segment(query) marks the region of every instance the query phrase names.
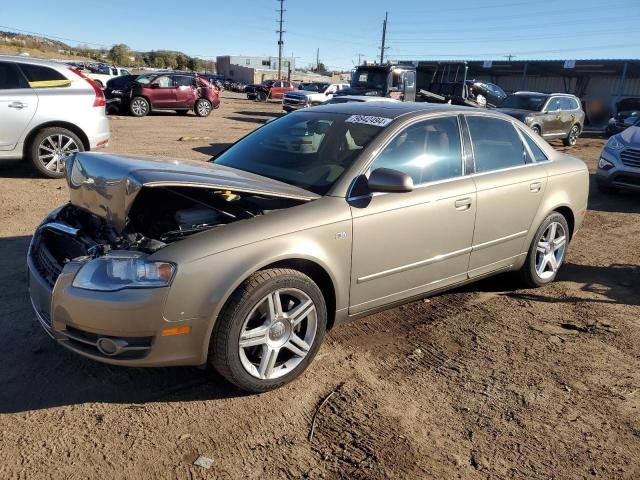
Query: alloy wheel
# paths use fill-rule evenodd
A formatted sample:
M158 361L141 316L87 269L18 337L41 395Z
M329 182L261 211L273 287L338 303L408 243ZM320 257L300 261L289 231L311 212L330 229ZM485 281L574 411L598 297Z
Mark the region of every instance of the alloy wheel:
M64 171L64 164L65 158L75 153L79 152L79 148L74 139L64 134L55 134L45 137L38 147L38 158L47 170L58 173Z
M211 109L211 105L206 101L200 101L197 106L198 112L201 116L207 116L209 113Z
M569 144L573 146L577 143L578 136L579 134L579 130L577 126L573 126L569 134Z
M536 253L536 262L535 269L538 276L544 280L548 279L555 275L563 261L566 250L567 236L564 228L559 222L552 222L547 227L538 242Z
M315 341L318 324L316 306L309 296L301 290L293 288L286 288L273 291L258 302L251 311L245 320L239 336L239 353L242 366L251 376L265 380L276 379L294 370L306 357Z
M140 99L136 99L131 103L131 108L134 114L138 116L142 116L146 115L148 107L147 103L144 100Z

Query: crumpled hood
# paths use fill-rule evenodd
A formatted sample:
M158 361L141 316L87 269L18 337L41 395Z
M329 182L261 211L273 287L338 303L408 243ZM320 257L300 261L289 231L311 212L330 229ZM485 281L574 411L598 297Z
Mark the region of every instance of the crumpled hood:
M534 116L537 112L522 109L500 108L496 108L495 111L505 114L522 121L528 116Z
M636 148L640 147L640 127L632 126L626 129L619 134L622 139L631 146Z
M207 162L188 160L165 159L137 156L126 156L98 153L83 153L77 154L66 162L67 181L69 186L71 203L104 218L120 231L126 226L128 213L135 199L142 188L174 187L179 186L223 190L302 200L312 200L320 197L316 194L301 188L244 171Z

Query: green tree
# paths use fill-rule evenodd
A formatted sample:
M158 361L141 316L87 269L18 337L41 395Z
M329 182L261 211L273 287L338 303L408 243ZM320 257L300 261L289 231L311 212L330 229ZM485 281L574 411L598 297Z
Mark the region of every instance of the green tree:
M130 51L129 47L125 44L116 44L110 49L109 54L109 58L116 64L123 65L127 66L130 61L129 59L130 55Z

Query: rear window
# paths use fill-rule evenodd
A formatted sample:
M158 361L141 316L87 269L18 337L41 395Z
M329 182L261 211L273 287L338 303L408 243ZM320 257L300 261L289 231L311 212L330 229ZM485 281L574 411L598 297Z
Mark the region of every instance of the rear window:
M548 160L547 156L531 137L524 131L520 130L522 135L529 147L533 155L535 162L539 162Z
M11 63L0 62L0 90L13 89L24 88L28 88L27 84L15 65Z
M21 64L20 68L29 82L30 87L36 88L66 87L71 85L71 81L62 74L54 69L49 67L39 65Z

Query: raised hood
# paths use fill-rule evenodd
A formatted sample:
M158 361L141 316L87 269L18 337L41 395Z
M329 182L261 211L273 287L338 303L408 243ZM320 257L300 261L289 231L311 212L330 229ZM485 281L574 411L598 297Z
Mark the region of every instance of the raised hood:
M67 161L66 167L71 203L106 219L119 231L126 226L128 213L135 199L142 188L166 187L189 187L231 191L308 201L319 198L315 193L281 182L247 172L207 162L186 160L165 159L137 156L125 156L100 153L78 153Z

